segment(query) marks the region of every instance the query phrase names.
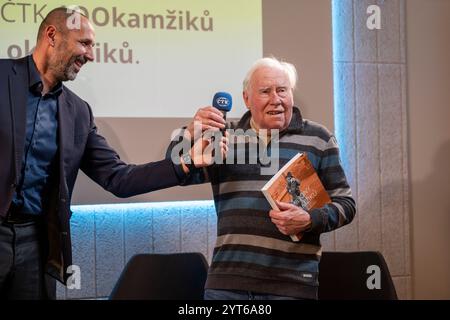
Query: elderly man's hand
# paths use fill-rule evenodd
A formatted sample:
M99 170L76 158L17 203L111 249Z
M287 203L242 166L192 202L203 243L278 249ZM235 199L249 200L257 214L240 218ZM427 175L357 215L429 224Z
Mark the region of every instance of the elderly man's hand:
M312 223L311 219L310 214L301 208L293 204L282 202L276 201L277 205L280 211L275 210L271 210L269 213L272 221L277 227L280 232L286 235L296 235L310 228Z
M189 124L185 132L185 136L189 134L189 139L191 140L198 139L201 135L201 133L207 130L217 131L225 128L226 121L223 119L223 115L218 109L211 106L207 106L199 109L192 120ZM202 131L200 132L195 132L194 129L197 131Z

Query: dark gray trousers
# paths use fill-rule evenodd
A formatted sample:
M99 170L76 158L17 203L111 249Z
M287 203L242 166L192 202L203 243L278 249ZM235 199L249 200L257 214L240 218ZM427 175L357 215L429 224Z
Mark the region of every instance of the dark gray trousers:
M31 300L56 299L56 281L52 278L45 274L46 248L46 236L45 227L42 222L31 222L16 224L9 223L0 218L0 300Z

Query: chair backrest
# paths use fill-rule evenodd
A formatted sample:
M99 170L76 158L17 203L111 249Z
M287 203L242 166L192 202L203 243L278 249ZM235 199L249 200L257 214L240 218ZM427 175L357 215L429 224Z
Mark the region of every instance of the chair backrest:
M111 300L203 300L204 286L206 279L208 267L207 261L201 253L176 253L174 254L139 254L132 257L125 267L110 296Z
M319 267L319 299L326 300L333 300L337 299L348 300L396 300L397 296L396 291L385 260L380 252L371 251L369 252L323 252ZM380 283L380 289L374 288L370 289L367 283L369 278L369 283L374 279L369 277L376 275L369 266L375 266L379 267Z

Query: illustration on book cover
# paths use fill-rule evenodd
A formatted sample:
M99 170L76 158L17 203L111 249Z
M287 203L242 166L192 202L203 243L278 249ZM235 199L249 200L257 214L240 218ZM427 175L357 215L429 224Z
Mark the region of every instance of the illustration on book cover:
M305 196L300 190L301 181L300 180L295 178L290 171L287 173L286 180L286 184L287 192L291 195L292 201L291 199L291 203L297 206L301 206L304 210L308 208L308 201Z

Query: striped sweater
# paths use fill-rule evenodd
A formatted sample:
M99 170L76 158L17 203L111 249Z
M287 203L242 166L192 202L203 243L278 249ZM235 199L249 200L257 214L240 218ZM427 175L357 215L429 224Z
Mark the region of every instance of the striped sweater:
M304 235L300 242L293 242L290 237L282 234L271 221L268 213L271 207L260 190L273 175L261 175L262 162L247 161L243 164L232 163L217 164L190 174L184 180L184 185L211 182L217 216L217 237L211 265L209 269L206 287L210 289L240 290L310 299L317 299L318 291L318 270L321 253L320 234L331 231L351 222L356 212L355 203L340 162L338 148L334 136L323 126L302 118L300 110L294 107L292 120L288 128L279 135L279 169L298 152L306 152L333 202L319 209L311 209L312 226ZM249 160L248 150L252 148L249 144L254 143L250 138L230 145L234 149L234 160L245 152L245 158ZM251 116L248 111L238 122L231 122L229 126L233 129L249 130ZM273 141L264 152L270 154ZM174 140L168 151L176 144Z

